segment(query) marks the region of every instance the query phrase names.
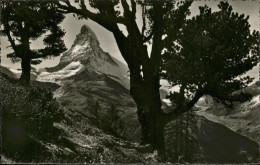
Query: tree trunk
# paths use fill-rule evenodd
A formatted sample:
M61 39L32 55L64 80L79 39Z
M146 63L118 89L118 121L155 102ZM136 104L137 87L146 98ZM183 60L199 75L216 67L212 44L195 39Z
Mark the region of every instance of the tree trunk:
M141 126L141 144L149 144L149 124L147 118L147 113L146 115L147 110L147 106L145 104L144 98L146 97L145 94L145 89L143 85L142 79L140 75L140 67L134 67L129 69L133 71L130 72L130 92L137 106L137 113L139 122Z
M164 130L165 124L163 120L164 114L163 116L163 112L161 108L161 104L159 88L160 88L159 81L159 76L156 74L150 73L148 80L145 86L146 95L144 99L145 99L145 105L147 108L146 116L147 116L150 137L149 141L153 148L159 152L157 153L161 156L165 154L165 143Z
M189 140L188 142L189 136L189 130L188 132L189 128L189 122L190 112L187 112L186 117L186 121L185 136L185 161L189 162L190 161L189 152Z
M147 121L147 117L145 113L144 112L144 108L143 110L142 106L137 106L138 121L140 122L141 126L141 142L140 144L146 145L144 144L149 144L149 130Z
M149 114L150 117L150 115L152 116L149 120L150 134L151 138L151 142L150 142L153 148L158 151L159 156L164 156L165 152L165 145L164 128L165 126L162 120L160 113L156 113L156 115Z
M31 64L31 60L27 58L22 58L21 66L22 70L22 73L20 79L22 84L26 86L29 86L30 84L30 78Z
M131 85L130 91L137 106L138 119L141 125L141 144L150 144L156 150L157 150L160 155L163 155L165 151L164 136L164 132L165 122L163 122L163 112L161 109L161 104L159 88L159 76L157 77L149 71L149 76L144 75L143 78L140 74L140 67L136 66L130 68L130 87ZM143 79L148 78L145 80Z
M115 38L120 51L127 63L130 71L130 92L137 106L138 119L141 125L141 138L142 144L151 144L154 149L160 153L164 153L165 149L164 142L164 128L165 124L162 121L162 115L160 95L159 89L160 87L159 66L161 53L161 48L156 49L153 54L153 58L149 58L147 50L147 46L143 44L142 40L137 33L139 33L138 26L132 28L130 24L128 28L129 35L126 39L120 32L114 32Z

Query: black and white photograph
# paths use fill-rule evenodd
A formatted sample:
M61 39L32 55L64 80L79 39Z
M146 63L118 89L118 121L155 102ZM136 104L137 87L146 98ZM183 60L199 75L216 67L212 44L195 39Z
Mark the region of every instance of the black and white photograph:
M260 164L260 85L259 78L260 32L260 0L255 0L0 0L1 72L0 76L1 128L1 164L147 164Z

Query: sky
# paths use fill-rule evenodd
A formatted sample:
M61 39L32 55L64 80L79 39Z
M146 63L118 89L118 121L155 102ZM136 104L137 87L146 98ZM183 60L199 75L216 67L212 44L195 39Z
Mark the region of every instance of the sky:
M65 46L69 49L73 43L75 39L77 34L79 34L82 25L87 24L95 33L100 43L101 48L105 51L109 53L114 57L119 60L125 63L117 46L114 38L112 33L108 31L96 23L90 20L84 20L86 19L79 20L74 18L72 14L68 14L64 20L61 24L61 26L66 32L64 38ZM250 16L249 21L251 26L251 30L259 30L259 0L245 0L247 1L239 0L229 0L228 2L232 5L234 11L245 14ZM20 68L20 63L13 64L10 60L6 58L6 53L12 52L11 48L6 47L10 45L6 37L1 37L1 65L15 69ZM192 3L190 8L191 14L189 17L199 14L199 9L197 7L207 5L214 11L218 10L217 4L221 1L213 0L198 0ZM45 60L40 64L33 67L39 68L43 68L47 67L56 66L59 62L60 57L56 57L48 60ZM42 38L32 42L32 48L38 48L43 46L42 42ZM256 78L259 72L258 67L256 67L248 73ZM138 11L137 16L137 21L139 26L142 25L138 22L141 22L141 15ZM137 11L141 10L137 8Z

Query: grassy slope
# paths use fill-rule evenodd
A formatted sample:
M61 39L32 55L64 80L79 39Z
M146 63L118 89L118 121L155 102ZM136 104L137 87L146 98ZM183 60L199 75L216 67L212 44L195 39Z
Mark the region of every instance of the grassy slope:
M25 88L18 85L15 79L11 79L4 75L1 79L3 98L5 98L2 105L4 114L3 117L3 126L5 129L3 132L3 143L3 152L4 160L8 160L18 162L35 162L78 163L133 163L147 163L156 161L148 151L152 151L146 146L138 146L138 145L113 136L102 123L102 122L93 117L88 116L78 111L65 108L55 115L61 116L61 120L56 120L56 117L50 122L48 118L42 118L40 126L49 123L43 131L36 127L38 120L33 120L33 116L37 114L41 114L49 111L42 108L43 104L56 103L56 101L52 98L45 102L30 102L31 98L27 99L26 95L32 91L39 90L39 87L35 87ZM34 99L46 97L47 90L44 90L34 95ZM8 131L14 129L22 130L23 137L11 134ZM18 141L20 145L11 145L13 141ZM30 111L25 109L26 106L30 107ZM58 112L59 107L55 107ZM11 125L8 123L17 123Z

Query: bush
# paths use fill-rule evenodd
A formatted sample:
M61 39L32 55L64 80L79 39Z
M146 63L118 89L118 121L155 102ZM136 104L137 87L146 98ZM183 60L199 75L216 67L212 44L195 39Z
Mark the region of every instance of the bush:
M14 81L10 82L7 78L3 77L2 80L2 116L4 121L11 118L13 119L15 118L21 120L30 133L36 133L40 131L48 131L52 126L54 121L60 121L62 118L62 113L60 109L59 110L59 105L57 101L53 97L53 95L51 91L45 88L41 87L24 87L20 85Z
M15 160L19 160L24 159L29 160L26 155L33 157L33 153L36 151L42 152L40 148L41 148L40 141L51 140L57 134L57 130L53 126L53 122L59 122L63 118L63 114L59 107L58 102L54 99L51 91L45 88L41 87L28 87L20 86L17 80L9 78L8 76L2 74L1 81L1 86L2 94L1 98L2 118L2 136L3 154L10 157Z

